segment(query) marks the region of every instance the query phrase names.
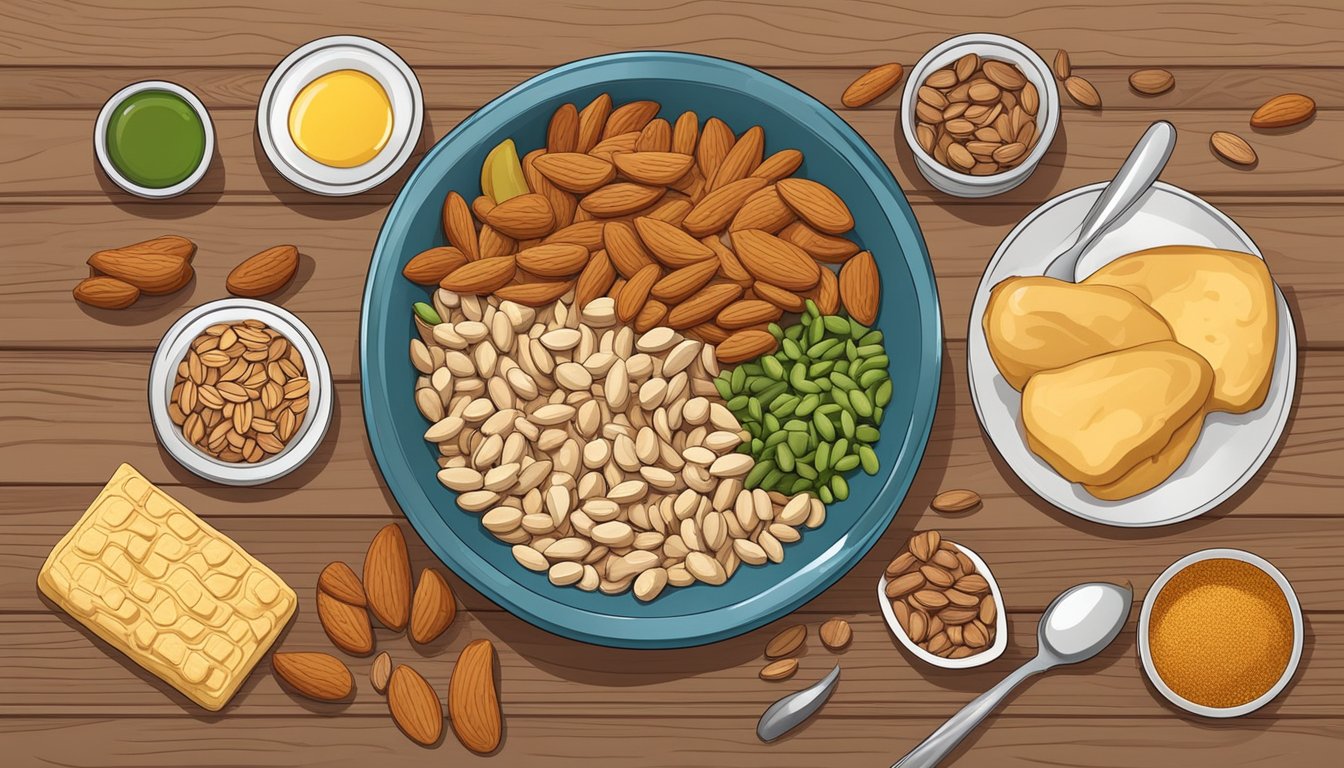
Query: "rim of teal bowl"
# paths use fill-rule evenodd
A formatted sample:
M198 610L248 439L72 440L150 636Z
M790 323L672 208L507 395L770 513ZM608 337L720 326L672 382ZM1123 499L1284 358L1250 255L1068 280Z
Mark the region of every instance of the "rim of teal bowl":
M732 61L703 55L669 52L627 52L574 61L534 76L494 99L463 121L426 153L392 204L375 246L361 306L360 353L361 390L367 435L384 481L408 519L437 557L470 585L514 615L553 634L597 645L641 649L688 647L715 642L744 633L792 612L828 588L862 559L886 529L908 491L927 444L936 407L942 360L941 318L934 274L917 220L890 171L877 154L843 119L810 95L766 73ZM886 213L919 300L920 340L919 367L910 420L897 451L877 493L837 541L804 566L786 574L766 592L699 613L652 617L614 615L572 606L531 590L472 550L447 523L431 524L440 518L404 456L393 423L391 395L383 368L370 362L383 360L390 342L400 349L408 340L403 334L389 340L387 307L373 305L379 285L400 278L400 253L389 253L389 243L406 225L414 191L430 172L443 173L434 162L456 145L469 149L488 138L500 125L563 93L621 78L621 69L639 65L642 77L714 82L707 78L717 73L750 84L752 97L766 100L819 135L850 163ZM399 437L421 442L421 434ZM718 82L716 88L744 89Z

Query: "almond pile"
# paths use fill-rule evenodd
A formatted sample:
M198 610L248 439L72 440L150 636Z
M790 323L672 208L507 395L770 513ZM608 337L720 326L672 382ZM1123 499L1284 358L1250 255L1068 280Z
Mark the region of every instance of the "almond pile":
M1066 93L1080 106L1090 109L1098 109L1103 105L1100 95L1093 84L1088 80L1080 76L1073 74L1070 55L1064 49L1059 49L1053 61L1052 69L1056 77L1062 84Z
M281 453L298 431L308 408L310 385L302 355L279 333L257 319L211 325L192 342L185 358L179 363L167 413L189 443L215 459L233 463L256 463Z
M807 627L802 624L790 626L776 634L767 644L764 650L764 655L768 662L758 673L761 680L774 681L787 679L797 672L800 663L796 655L804 648L807 636ZM839 618L831 618L820 626L818 633L824 646L829 650L837 653L847 648L852 639L852 628L848 622Z
M785 312L800 312L809 297L827 314L834 314L842 303L861 323L870 324L880 288L873 259L864 252L865 269L832 271L861 252L860 246L843 236L855 226L847 204L823 183L793 176L805 160L799 151L786 148L765 156L765 131L758 125L738 134L716 117L702 123L694 112L684 112L673 123L658 117L659 103L640 100L616 107L605 93L580 110L568 103L555 111L548 128L546 146L517 159L510 141L490 153L483 176L484 194L469 204L454 191L444 201L443 224L448 243L413 257L403 272L409 280L463 294L490 295L524 306L545 306L571 291L579 308L604 295L614 300L618 317L642 332L662 325L750 357L775 350L775 341L759 333ZM849 307L848 296L863 297L863 308Z
M976 176L992 175L1015 167L1030 153L1038 138L1036 118L1041 99L1036 88L1016 66L1008 62L981 58L975 54L965 54L951 66L932 72L917 91L915 134L919 145L939 163L954 170Z
M331 643L350 655L367 656L373 652L374 641L371 616L393 631L407 630L417 645L433 642L449 627L456 615L456 600L442 573L426 567L413 585L408 549L398 525L390 523L377 533L369 546L361 579L346 562L330 562L319 575L317 590L318 617ZM496 749L503 733L498 697L494 682L495 651L490 640L477 640L465 646L453 670L448 697L449 711L455 733L464 746L481 754ZM386 695L392 718L409 739L427 747L436 744L442 732L444 715L438 696L430 683L409 665L394 665L386 652L378 654L369 671L373 689ZM353 678L345 664L331 654L308 652L277 652L271 661L277 676L299 694L320 701L342 701L353 693Z
M990 648L995 641L998 610L987 580L977 572L973 561L936 531L925 531L911 537L903 551L887 566L885 595L892 601L893 612L906 636L924 650L941 657L956 659L974 655Z

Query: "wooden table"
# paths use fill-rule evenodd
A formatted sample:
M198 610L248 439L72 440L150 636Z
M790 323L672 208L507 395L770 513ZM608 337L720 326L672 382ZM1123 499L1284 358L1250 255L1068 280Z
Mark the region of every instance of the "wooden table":
M463 610L445 640L426 651L384 632L377 642L444 690L458 649L474 638L492 638L500 651L506 735L498 765L886 765L1035 651L1035 624L1048 600L1067 585L1093 579L1134 582L1137 602L1160 570L1185 553L1211 546L1245 547L1273 560L1297 588L1309 627L1300 673L1286 693L1256 714L1231 722L1197 721L1168 707L1144 679L1136 657L1134 623L1100 658L1035 682L989 721L956 755L957 766L1311 765L1344 747L1344 590L1339 589L1344 451L1344 262L1344 9L1329 3L1101 1L1066 4L968 0L927 13L877 2L628 2L611 4L493 0L470 11L432 0L397 0L358 7L312 1L250 4L8 0L0 12L0 514L0 748L8 765L458 765L478 762L451 737L428 751L402 737L366 680L368 659L352 663L361 690L349 706L322 707L287 694L262 665L224 713L207 714L51 608L33 586L38 565L120 462L129 461L286 577L304 606L281 643L288 649L328 648L311 607L316 574L331 559L359 563L372 532L392 520L406 528L417 568L433 561L383 485L364 439L355 346L361 289L375 234L405 175L354 199L323 199L292 188L269 166L254 136L254 108L269 69L293 48L320 35L366 33L395 48L419 73L428 105L426 146L500 91L565 60L624 49L669 48L724 56L763 68L833 105L887 161L915 208L937 271L946 335L946 365L931 442L910 495L873 553L835 586L786 620L711 647L665 652L613 651L558 639L510 615L454 579ZM998 459L979 428L966 391L965 330L974 287L995 244L1033 207L1060 192L1109 177L1143 128L1158 117L1174 122L1182 136L1164 178L1220 206L1257 240L1291 304L1303 350L1295 413L1278 450L1242 493L1199 520L1156 530L1123 530L1084 523L1040 502ZM295 242L307 256L298 280L277 299L309 322L331 357L338 395L332 428L315 460L279 483L254 489L220 489L185 472L157 447L146 413L145 381L152 351L165 328L188 308L222 296L224 275L238 260L276 242ZM896 94L864 110L841 110L838 95L865 68L894 59L908 65L949 35L987 30L1017 37L1049 57L1061 45L1102 94L1106 109L1088 112L1067 103L1054 147L1032 179L1012 193L978 203L935 193L918 175L896 129ZM975 672L934 671L900 651L884 627L871 593L882 566L913 529L937 527L978 550L995 570L1011 610L1011 646L1003 658ZM219 140L216 164L199 188L171 202L144 202L118 192L98 173L89 142L97 107L121 85L148 77L174 80L194 90L212 111ZM86 309L69 297L91 251L170 232L198 241L197 280L183 292L118 313ZM779 744L762 746L752 731L767 703L828 670L835 660L814 638L817 624L833 615L847 618L856 630L840 689L818 718ZM813 638L795 681L771 685L756 679L765 640L792 621L809 623ZM1248 113L1265 98L1287 90L1312 94L1321 110L1310 124L1286 131L1251 131ZM1206 137L1217 128L1239 131L1260 153L1253 171L1227 165L1210 155ZM972 487L985 497L984 509L958 518L928 511L930 497L947 487ZM1165 65L1177 76L1173 93L1147 98L1127 89L1130 70Z

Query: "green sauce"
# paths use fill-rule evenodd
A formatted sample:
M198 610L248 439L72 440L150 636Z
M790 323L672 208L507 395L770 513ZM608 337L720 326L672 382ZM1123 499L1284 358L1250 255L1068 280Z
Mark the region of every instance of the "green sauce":
M204 158L206 138L203 122L191 105L178 95L167 91L150 90L134 94L125 99L113 113L108 124L106 140L109 158L120 173L134 184L149 188L167 188L184 181L199 167Z

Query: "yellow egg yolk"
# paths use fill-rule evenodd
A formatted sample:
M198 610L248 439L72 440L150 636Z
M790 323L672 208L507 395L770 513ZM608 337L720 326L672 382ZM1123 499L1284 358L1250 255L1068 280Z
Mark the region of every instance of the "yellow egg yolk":
M288 124L291 137L299 149L316 162L332 167L349 168L363 164L375 158L389 140L393 124L393 115L389 97L378 81L363 72L346 69L324 74L303 87L290 108Z

